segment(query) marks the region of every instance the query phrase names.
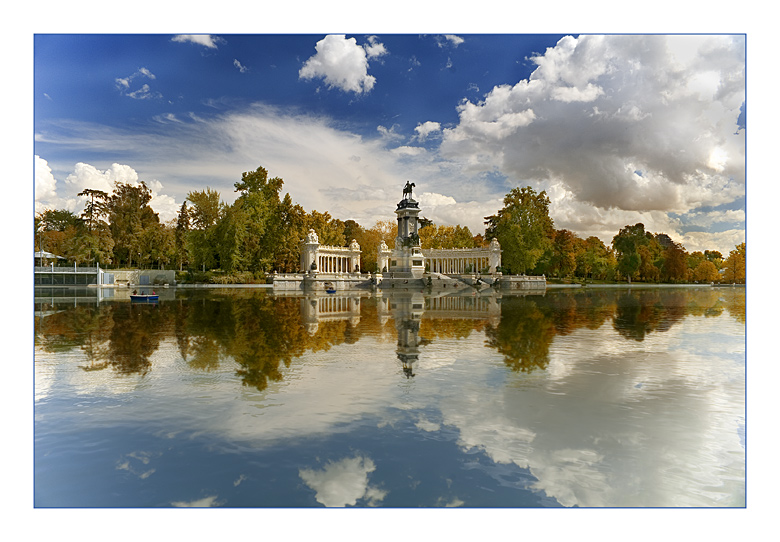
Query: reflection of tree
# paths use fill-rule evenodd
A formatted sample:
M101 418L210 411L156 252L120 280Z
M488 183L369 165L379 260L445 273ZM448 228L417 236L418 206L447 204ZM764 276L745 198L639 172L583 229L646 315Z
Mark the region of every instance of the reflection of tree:
M614 328L624 337L641 342L649 332L663 332L669 330L673 325L684 317L688 310L688 296L692 293L681 290L675 290L671 291L654 289L629 292L621 292L617 297L615 315L613 321Z
M164 334L163 323L167 321L166 311L161 311L159 305L135 305L131 303L114 304L111 312L113 323L109 335L109 341L106 353L106 359L118 372L127 374L132 373L146 374L151 368L150 357L157 349Z
M720 294L719 298L732 317L742 324L746 324L746 307L745 305L746 297L744 289L725 289L721 288L717 290Z
M487 345L497 349L505 358L504 362L515 371L530 372L536 369L545 369L549 362L549 348L556 333L555 320L551 316L549 309L545 310L540 309L536 298L526 297L505 297L502 300L501 322L495 327L491 326L486 327Z
M177 300L156 305L135 305L128 303L72 306L40 316L52 307L41 306L35 321L35 346L45 352L63 352L80 347L89 361L86 371L109 366L121 373L147 373L151 368L151 356L166 338L175 339L181 356L194 370L215 370L228 360L235 360L242 383L263 390L269 382L282 380L281 368L308 352L328 351L334 345L355 343L367 335L381 342L396 342L398 330L386 307L380 312L381 301L376 298L361 298L358 312L343 318L333 315L319 319L316 333L307 333L300 305L312 300L300 297L275 297L257 289L226 292L177 291ZM507 365L518 371L527 372L548 367L550 345L556 335L565 335L581 328L598 329L610 318L614 328L624 337L641 342L648 333L666 331L686 316L714 317L725 313L745 323L745 289L717 288L713 289L650 289L622 290L594 289L549 291L543 296L502 296L499 322L491 324L467 311L459 319L457 311L444 317L427 310L420 321L419 335L431 341L467 338L473 332L485 332L488 345L503 354Z
M58 352L67 351L77 347L81 347L92 342L107 339L104 327L105 323L101 317L100 309L94 306L76 306L42 317L35 317L35 343L47 352Z
M462 318L423 318L420 324L420 334L430 340L439 339L465 339L474 331L480 332L484 330L488 325L486 320Z

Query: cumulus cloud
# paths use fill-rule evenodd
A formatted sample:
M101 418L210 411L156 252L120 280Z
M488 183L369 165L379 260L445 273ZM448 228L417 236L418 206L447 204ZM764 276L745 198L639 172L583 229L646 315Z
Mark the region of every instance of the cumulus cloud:
M565 37L554 47L532 59L538 66L529 78L512 85L495 86L479 103L464 101L459 107L459 125L443 131L442 153L452 159L462 160L472 171L488 171L497 168L515 183L560 184L577 199L602 210L617 209L644 212L658 211L683 213L702 206L713 206L733 201L744 193L744 130L738 130L737 121L744 99L744 38L717 36L687 36L684 40L659 36L599 36Z
M450 45L456 47L464 42L464 39L456 35L449 34L441 36L437 36L436 39L437 43L440 48Z
M376 469L374 462L369 458L358 455L351 458L346 458L336 462L329 462L322 470L304 469L299 469L299 476L308 486L316 492L315 499L326 507L343 507L348 505L353 506L361 499L367 499L367 504L376 505L383 500L388 492L369 486L369 474Z
M209 48L214 49L218 48L218 44L225 43L225 40L216 36L204 34L181 34L173 37L170 41L182 43L191 43L203 46Z
M416 136L420 141L424 141L430 134L434 133L438 133L441 131L441 127L440 123L431 121L427 121L424 123L419 123L415 129Z
M307 60L299 72L299 79L323 79L328 88L337 88L345 92L366 93L372 89L376 81L375 77L368 74L368 60L380 57L387 52L384 46L373 36L362 46L358 45L355 38L347 38L343 35L329 35L316 43L316 54Z
M35 196L36 212L42 212L44 209L41 202L52 199L56 197L56 181L49 166L47 161L35 155Z
M73 172L66 177L65 184L71 197L86 189L100 190L110 194L114 188L114 183L118 182L136 186L140 184L139 174L131 166L114 163L106 170L100 170L92 165L84 163L76 163ZM173 197L162 193L164 187L158 180L153 180L146 183L152 194L149 205L159 216L161 221L167 221L176 217L180 206ZM87 198L81 197L79 201L80 205L79 212Z

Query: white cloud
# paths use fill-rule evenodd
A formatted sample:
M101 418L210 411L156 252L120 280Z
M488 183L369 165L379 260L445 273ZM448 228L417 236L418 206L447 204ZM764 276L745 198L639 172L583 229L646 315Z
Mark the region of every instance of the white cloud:
M205 34L183 34L174 36L170 41L182 43L192 43L204 46L205 47L214 49L218 48L218 44L225 43L225 40L219 37Z
M380 57L388 53L384 45L380 42L376 36L370 36L366 39L368 43L363 46L366 52L367 58L371 59Z
M731 229L725 231L712 233L703 231L694 231L688 232L682 235L681 242L688 252L711 250L718 250L725 258L737 245L746 241L746 233L744 229Z
M443 130L442 154L474 171L500 170L515 184L560 183L577 199L605 212L610 209L683 213L699 207L728 203L744 194L744 131L737 132L737 120L744 98L744 39L719 36L691 36L684 40L668 40L663 36L591 36L567 37L541 55L532 59L538 66L530 77L511 86L496 86L481 103L464 102L459 108L460 122L455 128ZM683 49L688 55L670 52Z
M47 161L35 155L35 209L36 213L46 210L42 202L56 198L56 181L49 166Z
M456 35L448 34L449 35L437 36L436 39L437 43L440 48L446 47L444 45L450 45L456 47L461 44L464 43L464 39Z
M136 186L140 184L138 173L131 166L114 163L109 169L102 171L89 164L83 163L76 163L73 172L66 177L65 184L71 197L86 189L100 190L109 194L113 192L115 181ZM173 197L163 194L163 186L157 179L146 183L152 194L149 205L159 216L161 221L167 221L176 217L180 206ZM78 209L82 210L86 198L82 197Z
M316 54L307 60L299 72L299 79L323 79L329 88L337 88L346 92L354 92L358 94L369 92L373 87L376 80L374 76L368 75L368 59L378 57L386 53L385 47L372 36L364 46L359 46L355 38L347 38L343 35L329 35L316 43Z
M240 72L240 73L244 73L248 71L247 67L242 65L238 59L234 59L233 64Z
M315 499L326 507L340 507L356 505L358 500L366 498L369 505L375 505L383 500L388 492L369 486L369 474L376 469L374 462L369 458L358 455L351 458L346 458L339 461L327 463L322 470L304 469L299 470L300 478L312 489L316 492Z
M140 67L135 73L127 77L120 77L115 79L115 85L122 95L126 95L132 98L137 99L162 98L162 94L151 90L150 86L146 83L130 92L131 84L136 78L147 78L153 80L157 78L151 71L144 67Z
M441 132L441 127L440 123L432 121L425 121L427 122L418 124L415 130L417 137L420 141L424 141L429 135L433 133L437 133Z
M420 147L408 146L401 146L390 150L395 154L401 156L417 156L422 154L426 152L425 148Z
M219 506L222 504L217 500L217 496L211 496L191 501L180 501L172 502L171 505L175 507L184 507L188 508L192 507L201 508L206 508Z

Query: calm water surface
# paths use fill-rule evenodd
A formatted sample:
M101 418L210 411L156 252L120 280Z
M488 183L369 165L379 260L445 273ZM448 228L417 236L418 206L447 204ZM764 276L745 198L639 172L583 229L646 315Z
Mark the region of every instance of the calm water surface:
M312 507L329 506L440 507L744 507L745 501L745 290L726 288L631 289L548 290L543 296L475 295L431 296L413 291L381 296L276 296L264 290L163 290L159 304L133 304L118 291L113 298L99 298L96 290L35 291L35 504L39 507Z

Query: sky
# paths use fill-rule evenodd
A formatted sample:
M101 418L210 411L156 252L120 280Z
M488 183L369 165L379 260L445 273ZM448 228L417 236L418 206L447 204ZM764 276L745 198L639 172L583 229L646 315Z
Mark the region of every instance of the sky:
M718 250L725 255L745 239L746 41L745 34L427 34L413 33L311 34L36 34L34 38L34 104L35 212L54 207L80 213L85 201L76 195L87 187L110 192L114 181L147 183L154 195L151 205L163 221L172 220L189 192L212 188L229 204L235 199L234 185L244 172L263 166L306 211L317 210L370 227L378 220L392 219L405 182L412 182L424 216L441 225L465 225L475 234L484 232L484 217L497 213L510 189L527 186L546 191L556 229L570 229L582 238L595 235L608 244L621 228L641 221L648 232L665 233L689 250Z

